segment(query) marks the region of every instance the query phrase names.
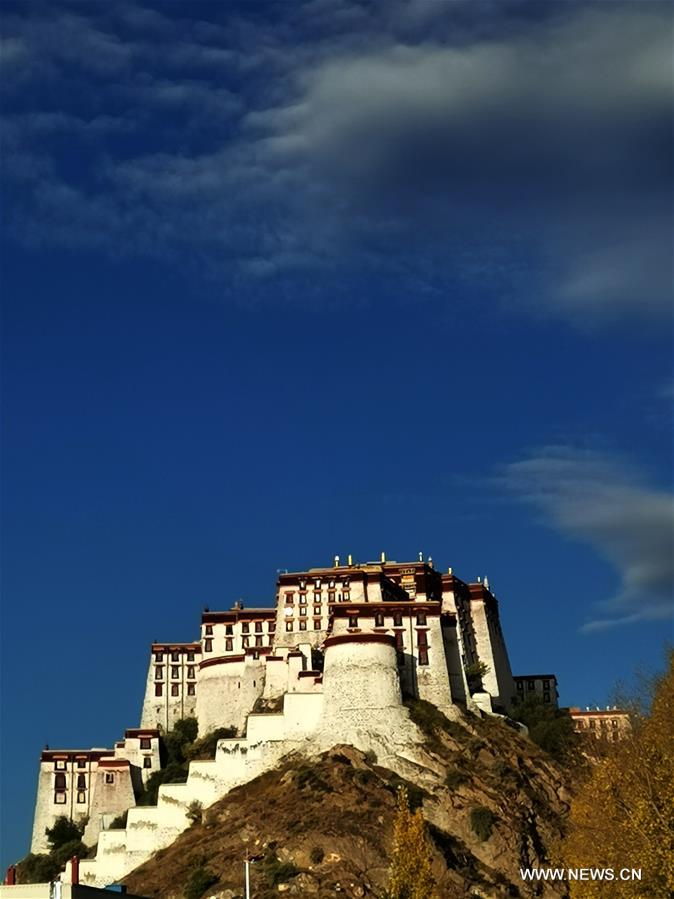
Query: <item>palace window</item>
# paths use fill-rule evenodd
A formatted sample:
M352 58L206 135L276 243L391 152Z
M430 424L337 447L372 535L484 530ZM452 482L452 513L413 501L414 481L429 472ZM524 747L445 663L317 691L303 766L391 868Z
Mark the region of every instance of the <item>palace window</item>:
M65 771L66 769L66 760L55 760L54 765L55 770L60 770Z
M155 679L161 680L163 677L163 666L155 666Z
M191 696L195 695L195 684L191 683L189 683L187 689L187 694Z
M76 785L78 790L86 790L86 774L77 774L77 781Z
M328 601L330 602L334 602L335 600L335 592L336 591L332 590L328 592Z
M614 728L618 728L618 720L616 719L612 719L611 722L611 726Z
M66 804L66 792L56 792L54 795L54 804Z
M187 654L187 661L190 662L194 662L195 658L195 654L194 651L189 651Z
M262 632L263 628L263 623L260 621L256 621L254 625L254 629L256 633L261 632Z
M163 652L159 651L155 653L155 661L158 662L162 662L163 660Z
M206 624L205 627L204 631L205 635L213 635L213 626L210 624Z
M521 681L517 681L517 690L519 691L523 691L524 687L523 682Z
M144 757L143 762L143 767L144 769L148 769L152 767L152 758L148 756L149 757Z
M231 638L226 638L225 643L225 650L228 651L232 651L233 647L233 638L229 637Z
M403 637L403 632L397 631L395 633L396 649L401 652L404 648Z
M305 579L301 579L300 582L300 589L304 590L306 587L306 581Z
M105 783L108 784L114 784L115 780L115 776L113 772L106 772L105 775Z
M535 689L535 685L533 680L529 680L527 683L527 690L531 691Z
M551 702L550 701L550 693L548 692L544 692L543 695L543 701L547 703Z
M54 780L54 787L57 791L66 789L66 775L62 773L56 773Z
M85 768L86 766L86 760L84 759L78 759L77 762L77 767L80 768Z
M416 619L416 623L421 626L425 626L427 622L426 615L425 613L418 613Z
M171 655L171 661L174 662L179 662L180 660L180 656L178 652L172 652Z
M140 738L140 749L143 750L143 749L147 750L151 749L151 738L147 737L142 737L144 738Z
M417 644L419 648L426 648L428 645L428 637L426 631L417 631Z
M384 615L381 613L376 613L375 616L375 627L383 627L384 625Z
M82 804L86 803L86 793L84 792L78 792L77 795L77 802L78 804Z
M172 684L171 687L171 694L174 698L175 697L179 695L179 685L177 684Z
M317 590L319 590L321 586L321 580L320 578L316 578L314 582L316 591Z
M345 590L343 594L343 601L347 602L350 601L350 591Z
M299 597L300 604L306 604L307 602L307 597L306 593L302 593Z
M271 633L275 632L275 621L272 621L268 622L268 631Z
M229 636L233 636L233 625L229 624L228 623L225 627L225 634Z
M543 689L546 690L546 691L550 689L550 685L549 680L544 680L543 683Z
M245 649L249 646L249 637L247 636L243 636L242 639L242 648Z
M286 632L292 632L293 628L293 624L292 621L286 621Z
M419 657L418 661L419 665L426 666L429 664L428 650L425 646L424 648L419 648Z
M163 684L161 683L155 683L155 696L160 698L163 694Z
M294 601L294 593L292 592L286 592L285 595L285 604L288 605L292 605Z
M320 630L321 628L321 619L319 618L314 618L313 623L314 630Z
M213 640L209 638L204 641L204 651L207 652L212 652L213 645Z
M319 605L315 605L314 608L314 615L320 615L321 613L321 606Z
M177 666L172 666L171 669L171 678L174 679L178 679L179 677L179 667Z
M188 679L194 679L195 677L195 667L190 665L187 669L187 675Z
M248 622L242 622L241 629L242 633L246 634L250 632L250 626Z
M402 615L398 613L396 613L393 617L393 623L395 627L401 627L402 625Z
M302 630L306 630L307 628L307 624L306 620L300 620L299 625L299 629Z
M350 615L348 619L349 623L349 627L353 628L357 628L358 626L358 616L354 615Z
M256 636L255 639L255 645L258 646L262 646L263 644L263 637L261 636Z
M306 616L307 614L307 608L305 607L301 607L299 611L300 616Z

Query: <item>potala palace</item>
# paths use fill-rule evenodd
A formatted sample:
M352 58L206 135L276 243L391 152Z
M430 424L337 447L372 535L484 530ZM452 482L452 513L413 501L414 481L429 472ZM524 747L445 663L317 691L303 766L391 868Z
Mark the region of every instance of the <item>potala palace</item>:
M409 697L428 700L452 718L465 709L480 714L502 714L529 689L535 691L545 702L557 703L554 675L512 675L499 618L498 604L486 580L470 584L435 568L431 559L402 563L387 561L383 553L380 561L360 564L335 558L333 566L279 575L274 608L248 608L237 602L230 611L203 611L200 639L182 644L152 643L140 727L129 729L113 749L42 751L31 850L37 853L47 851L46 829L61 815L87 822L83 841L97 847L96 857L79 862L79 882L99 886L114 883L173 840L190 825L186 813L194 801L207 808L234 787L245 783L271 768L292 751L310 757L343 742L377 754L379 763L396 771L413 762L421 737L402 700ZM214 759L191 762L186 783L161 785L156 806L135 805L148 777L161 767L160 736L182 718L197 718L200 736L222 727L236 728L237 737L218 741ZM111 820L128 809L126 829L110 829Z

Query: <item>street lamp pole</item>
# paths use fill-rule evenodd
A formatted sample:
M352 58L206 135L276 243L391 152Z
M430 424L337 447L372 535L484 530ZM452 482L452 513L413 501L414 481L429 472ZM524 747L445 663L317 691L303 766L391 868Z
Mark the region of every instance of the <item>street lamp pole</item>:
M245 899L250 899L250 864L248 856L247 852L244 862L245 884Z

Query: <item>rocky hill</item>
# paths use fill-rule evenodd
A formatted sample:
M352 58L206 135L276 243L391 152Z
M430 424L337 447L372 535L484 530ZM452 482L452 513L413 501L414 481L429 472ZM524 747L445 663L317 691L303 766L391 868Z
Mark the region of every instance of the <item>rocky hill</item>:
M425 749L412 760L400 759L399 775L378 765L373 753L365 754L349 746L338 746L316 758L287 756L279 767L238 788L200 814L195 810L195 823L175 841L126 878L128 891L150 897L197 899L199 895L232 899L243 896L243 860L246 853L257 859L251 865L252 894L259 899L281 895L323 897L379 897L387 884L397 787L406 784L411 805L421 805L433 841L433 869L438 897L564 897L564 885L531 885L521 881L519 867L547 864L551 845L559 838L570 800L570 775L527 739L498 720L468 716L451 722L426 703L415 703L409 711L425 735Z

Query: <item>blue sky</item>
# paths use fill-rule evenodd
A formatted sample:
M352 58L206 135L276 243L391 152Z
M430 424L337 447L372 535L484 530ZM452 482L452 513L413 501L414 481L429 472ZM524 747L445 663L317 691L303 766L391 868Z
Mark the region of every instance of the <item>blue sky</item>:
M672 497L671 6L659 3L359 3L354 0L316 0L297 4L5 2L2 16L3 116L3 659L3 865L28 849L39 750L43 747L108 745L138 723L149 641L194 639L202 607L226 608L236 599L270 605L277 569L328 563L334 556L414 558L421 550L469 581L487 574L497 594L515 672L555 671L564 704L605 704L618 680L661 665L663 644L672 637Z

